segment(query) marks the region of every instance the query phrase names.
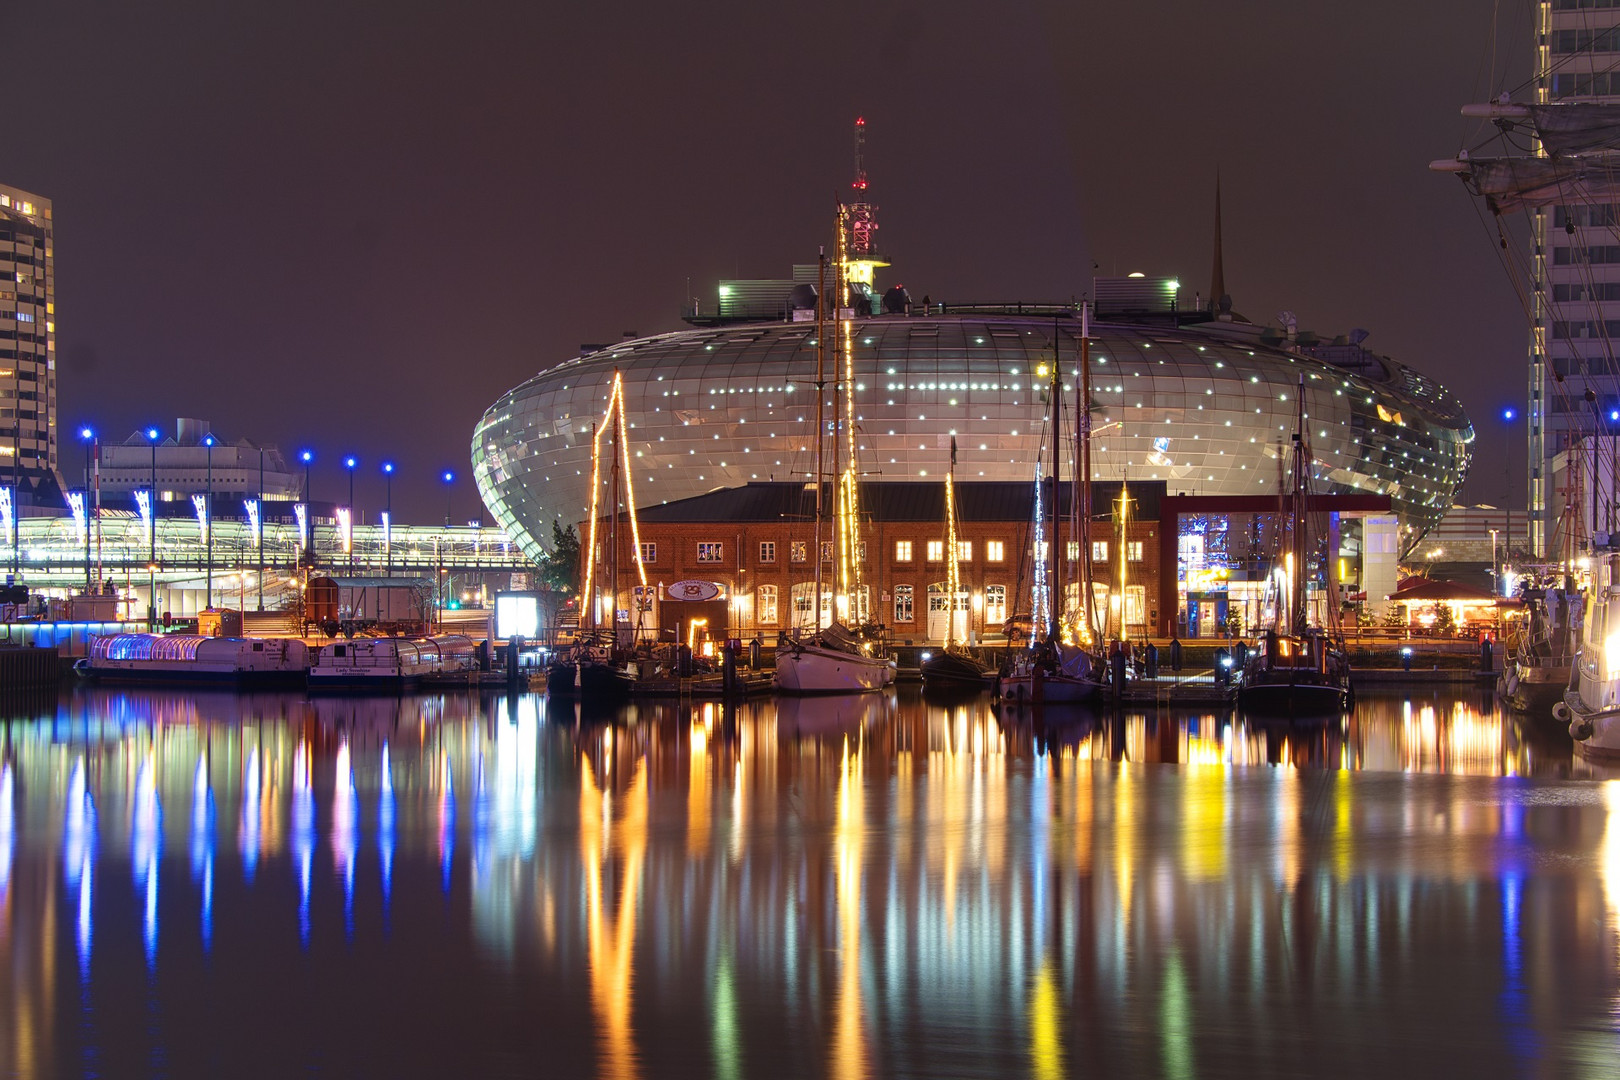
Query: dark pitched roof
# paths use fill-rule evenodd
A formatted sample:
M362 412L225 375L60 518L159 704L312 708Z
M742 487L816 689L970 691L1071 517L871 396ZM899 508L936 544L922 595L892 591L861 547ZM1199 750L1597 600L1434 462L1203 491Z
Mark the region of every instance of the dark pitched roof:
M651 523L763 522L782 520L813 520L815 512L814 488L803 483L757 482L738 487L721 489L676 502L638 509L639 520ZM936 522L944 520L944 481L887 481L861 484L860 496L862 516L879 523ZM960 482L956 485L959 520L966 522L1023 521L1033 517L1033 484L998 482ZM1163 482L1130 483L1131 518L1157 520L1166 486ZM1096 482L1092 485L1095 516L1100 519L1110 517L1119 497L1120 482ZM1068 515L1072 488L1066 483L1059 488L1058 514ZM833 506L830 488L825 506Z

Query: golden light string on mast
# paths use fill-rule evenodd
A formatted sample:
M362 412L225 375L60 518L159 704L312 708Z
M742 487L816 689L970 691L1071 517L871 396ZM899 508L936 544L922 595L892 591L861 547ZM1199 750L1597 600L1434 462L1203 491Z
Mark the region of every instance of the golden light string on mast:
M594 567L599 517L600 489L600 455L601 443L605 430L612 424L615 407L621 395L621 382L617 372L604 414L605 423L593 431L592 442L592 469L590 519L591 524L586 555L587 559L584 585L580 598L582 612L588 602L592 605L592 624L594 627L594 604L591 599L594 580Z
M614 394L616 401L626 489L626 503L632 531L633 557L641 585L644 589L647 585L647 577L641 555L639 536L639 526L633 489L632 470L628 438L622 434L629 429L625 418L622 374L616 370Z
M837 251L839 266L840 347L844 358L844 386L846 457L843 471L840 477L838 504L839 569L840 589L844 594L846 607L851 603L852 523L856 510L849 480L853 470L853 408L852 404L853 338L850 298L848 234L848 206L840 205L837 220Z

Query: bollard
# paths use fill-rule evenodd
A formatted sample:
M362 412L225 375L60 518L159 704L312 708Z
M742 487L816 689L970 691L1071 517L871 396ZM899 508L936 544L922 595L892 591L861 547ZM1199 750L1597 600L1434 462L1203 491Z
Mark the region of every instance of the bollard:
M1231 657L1226 647L1218 647L1214 654L1214 681L1217 685L1225 686L1230 684L1232 675L1232 666Z
M1113 652L1110 661L1111 667L1112 683L1116 700L1122 699L1123 695L1125 682L1126 662L1123 650Z
M523 642L523 638L517 634L509 639L506 649L506 673L508 686L515 689L520 685L520 660Z
M739 642L735 639L727 639L723 648L723 693L729 696L735 693L738 685L737 662Z
M749 662L751 670L758 671L761 667L763 643L762 639L758 635L750 642L749 651Z
M1405 672L1410 672L1412 667L1412 656L1413 654L1411 646L1403 646L1400 651L1402 668Z
M1170 666L1172 671L1180 673L1182 666L1182 646L1178 637L1173 637L1169 645L1170 661Z
M690 647L683 643L677 646L677 673L679 677L688 678L693 675L693 655Z
M1493 655L1492 644L1488 636L1482 636L1480 643L1480 670L1484 673L1490 673L1493 669Z
M1248 647L1246 642L1242 640L1238 640L1233 647L1234 668L1238 670L1245 668L1248 656Z
M1155 644L1149 643L1145 650L1145 676L1150 679L1156 679L1158 675L1158 650Z

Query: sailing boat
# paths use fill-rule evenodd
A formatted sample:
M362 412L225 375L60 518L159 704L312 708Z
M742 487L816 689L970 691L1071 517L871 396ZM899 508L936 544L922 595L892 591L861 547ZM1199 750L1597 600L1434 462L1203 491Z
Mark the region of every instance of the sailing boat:
M880 690L893 684L897 666L876 633L863 626L851 628L839 616L865 618L855 599L859 593L858 474L855 464L853 328L850 324L850 294L847 241L849 209L841 205L838 220L838 266L839 312L837 317L842 365L839 382L844 408L841 418L835 410L835 435L840 426L848 447L842 471L839 467L839 439L833 439L831 475L836 479L834 547L837 573L830 621L823 618L822 536L826 520L823 464L826 452L825 393L825 253L821 253L821 285L817 297L817 379L815 459L814 477L816 492L814 627L807 633L800 626L782 640L776 651L776 686L784 693L853 693Z
M638 525L636 520L627 444L624 437L624 395L621 375L616 370L607 407L607 418L611 431L609 512L606 543L610 630L596 628L597 601L594 584L599 514L596 502L600 486L601 432L593 433L593 457L591 527L586 550L586 571L582 600L590 627L569 650L557 654L547 671L547 689L551 696L580 696L598 700L623 698L634 688L636 677L628 662L631 649L621 638L618 615L620 553L623 545L620 528L621 487L631 523L633 556L643 589L647 586L645 567L641 564Z
M1308 468L1311 460L1304 436L1304 380L1302 375L1298 394L1296 429L1292 438L1293 489L1289 498L1290 542L1285 568L1289 599L1285 610L1279 605L1277 624L1264 633L1263 648L1252 654L1244 669L1238 693L1240 705L1250 712L1282 716L1323 716L1341 713L1352 700L1349 662L1342 641L1309 624L1306 610Z
M1553 716L1568 725L1569 733L1582 755L1595 758L1620 758L1620 552L1611 547L1594 563L1592 602L1585 618L1582 645L1564 699L1553 707Z
M994 673L985 669L956 639L958 616L958 598L961 593L954 480L957 451L954 435L951 441L950 469L945 480L945 498L948 614L944 648L922 662L920 669L924 690L938 692L977 692L983 690Z
M1049 398L1051 406L1053 495L1051 499L1051 540L1043 544L1044 512L1040 497L1041 482L1039 461L1036 468L1037 566L1033 611L1038 622L1044 612L1045 624L1032 634L1030 648L1014 657L998 681L998 692L1005 701L1035 703L1073 703L1093 700L1102 693L1102 663L1079 644L1064 642L1055 598L1065 595L1057 574L1057 484L1060 474L1060 373L1055 332ZM1082 509L1075 542L1081 553L1080 607L1086 624L1077 635L1082 642L1094 641L1096 629L1092 616L1093 593L1090 577L1089 374L1089 306L1082 305L1080 415L1074 495ZM1052 568L1048 574L1043 546L1052 554Z

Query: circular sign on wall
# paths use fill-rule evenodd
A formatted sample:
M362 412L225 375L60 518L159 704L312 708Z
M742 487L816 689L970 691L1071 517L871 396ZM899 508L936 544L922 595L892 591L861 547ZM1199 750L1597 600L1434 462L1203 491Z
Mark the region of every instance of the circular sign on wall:
M717 584L709 581L692 579L679 581L667 586L667 594L671 599L681 601L707 601L720 597L721 589Z

